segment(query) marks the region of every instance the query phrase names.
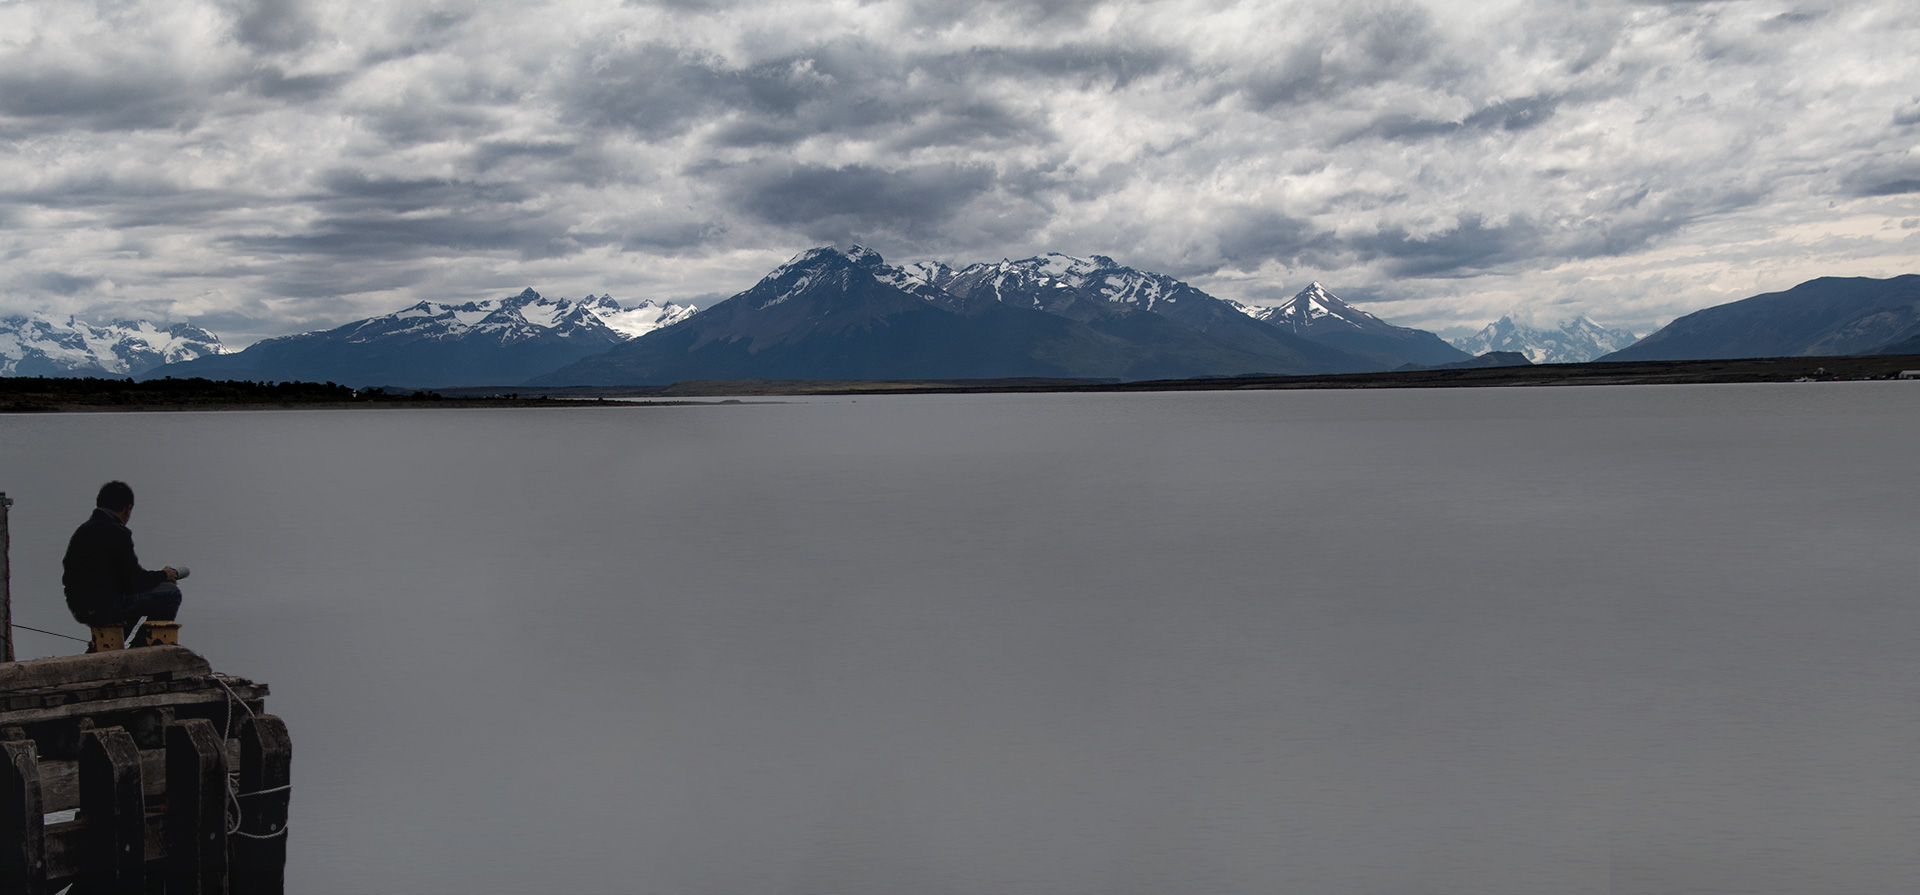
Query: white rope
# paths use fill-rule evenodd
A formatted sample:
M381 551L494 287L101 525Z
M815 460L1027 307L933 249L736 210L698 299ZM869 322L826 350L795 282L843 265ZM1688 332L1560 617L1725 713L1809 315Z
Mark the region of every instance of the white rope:
M240 802L241 798L290 791L291 783L276 788L245 793L238 793L234 778L238 774L230 774L225 782L231 811L226 826L227 835L259 840L270 840L287 835L288 825L283 825L275 832L263 835L244 832L240 829L244 824L244 809ZM237 694L224 680L226 674L214 673L211 678L221 686L227 695L225 723L223 727L223 742L231 735L232 707L236 702L251 717L257 719L258 715Z

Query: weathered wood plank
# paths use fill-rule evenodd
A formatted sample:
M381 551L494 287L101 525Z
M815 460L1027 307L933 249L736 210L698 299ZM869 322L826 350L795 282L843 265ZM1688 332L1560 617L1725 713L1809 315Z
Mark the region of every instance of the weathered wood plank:
M36 750L31 740L15 740L0 743L0 758L5 764L0 770L0 892L21 895L45 895L45 852L44 815Z
M271 715L250 716L240 727L241 758L237 800L241 809L241 824L229 841L232 858L232 884L235 892L275 895L283 894L291 791L290 786L291 739L283 720Z
M50 813L81 807L78 761L40 761L43 796L43 811ZM159 797L165 792L165 749L141 749L139 753L144 794L150 797ZM238 741L228 741L228 752L231 761L238 755Z
M167 895L227 895L228 874L226 841L227 755L218 731L211 722L196 718L176 722L168 728L166 774L168 863Z
M226 692L217 686L208 689L185 692L164 693L47 708L0 711L0 720L16 724L29 724L84 715L153 707L197 705L220 703L228 699ZM251 705L271 694L265 683L232 687L237 695Z
M165 674L181 677L204 677L211 674L211 668L205 659L185 647L173 646L157 646L93 654L47 658L0 664L0 692L57 685L155 676Z
M88 731L83 737L79 765L81 812L85 818L83 879L80 887L86 895L129 895L146 891L146 833L142 757L130 733L118 726Z

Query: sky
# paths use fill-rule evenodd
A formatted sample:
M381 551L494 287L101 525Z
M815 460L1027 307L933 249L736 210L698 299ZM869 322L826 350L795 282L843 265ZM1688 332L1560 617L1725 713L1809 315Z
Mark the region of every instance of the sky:
M990 261L1060 251L1175 275L1220 297L1273 305L1314 281L1389 321L1457 334L1507 314L1543 324L1578 314L1645 334L1680 314L1819 277L1920 273L1920 7L1907 0L1813 4L1789 2L1084 2L954 3L919 0L743 2L349 2L0 0L0 312L197 322L234 346L433 302L505 297L529 286L551 296L712 303L747 288L791 255L817 244L868 245L894 263Z

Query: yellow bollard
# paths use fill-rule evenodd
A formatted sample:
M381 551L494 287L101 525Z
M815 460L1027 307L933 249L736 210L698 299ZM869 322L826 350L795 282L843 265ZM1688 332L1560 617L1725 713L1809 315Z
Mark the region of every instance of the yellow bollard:
M125 648L125 632L121 624L115 624L90 626L92 638L89 646L88 653L94 653L117 650Z
M164 645L178 645L178 622L148 620L142 626L135 646L142 647Z

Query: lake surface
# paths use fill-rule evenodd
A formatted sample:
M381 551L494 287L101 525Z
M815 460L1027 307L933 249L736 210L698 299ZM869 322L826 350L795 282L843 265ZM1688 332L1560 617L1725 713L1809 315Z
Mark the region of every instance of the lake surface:
M139 495L132 528L146 564L190 564L182 639L224 671L269 682L296 744L289 890L302 893L557 892L872 895L1261 893L1466 895L1906 892L1920 872L1920 383L1398 391L872 397L721 406L540 410L80 414L0 417L0 489L12 495L15 618L79 634L59 600L59 553L104 479L125 478ZM77 651L79 645L21 631L25 656Z

